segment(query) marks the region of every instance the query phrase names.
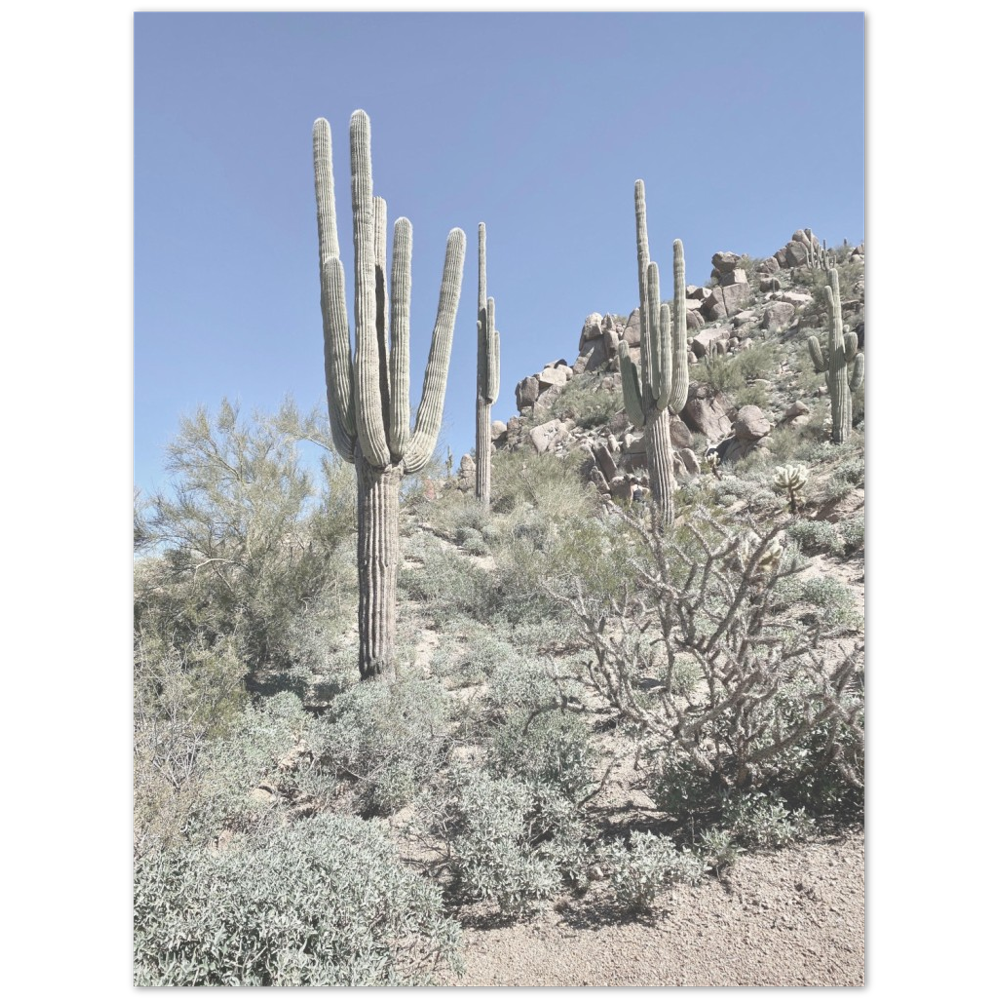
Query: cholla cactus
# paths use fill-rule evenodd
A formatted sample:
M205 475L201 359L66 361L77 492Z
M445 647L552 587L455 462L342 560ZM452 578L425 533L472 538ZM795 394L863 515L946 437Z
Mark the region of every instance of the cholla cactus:
M465 254L465 233L456 227L449 233L437 315L415 426L410 428L409 375L409 323L412 239L411 223L403 217L395 222L389 301L391 308L391 350L387 317L386 260L386 203L372 191L370 123L365 111L357 110L350 119L350 147L355 273L355 347L352 358L343 265L339 257L329 123L320 117L313 125L313 143L328 406L334 444L341 457L355 465L358 485L359 667L362 679L391 676L394 669L399 490L403 474L421 471L431 456L440 429L451 346Z
M663 523L669 525L674 521L672 453L669 427L671 413L678 414L686 404L688 388L685 285L683 247L680 240L673 241L674 284L673 325L670 303L660 301L659 271L656 262L650 262L645 207L644 182L640 179L635 182L635 205L640 303L640 370L633 364L624 339L618 346L625 405L629 418L636 427L644 427L652 497Z
M783 491L787 491L790 505L789 509L792 514L798 513L798 506L802 499L801 493L808 479L808 471L804 465L789 465L777 467L773 482L775 487Z
M476 495L487 508L490 502L492 438L491 429L491 406L497 400L499 392L499 334L495 327L495 303L493 298L487 298L486 259L486 228L484 223L479 223L479 275L477 332L478 337L477 366L476 453Z
M860 388L864 377L864 355L858 351L858 338L855 332L844 333L839 286L839 276L835 267L828 271L829 283L825 289L829 313L829 327L828 344L824 349L815 336L810 336L808 343L812 360L817 374L826 372L826 379L831 405L832 427L832 440L836 443L842 443L849 435L852 423L852 392ZM850 378L847 367L853 360Z

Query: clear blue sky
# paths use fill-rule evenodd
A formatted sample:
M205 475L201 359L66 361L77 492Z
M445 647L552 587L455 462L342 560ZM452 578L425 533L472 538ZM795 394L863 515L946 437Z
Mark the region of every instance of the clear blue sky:
M161 483L164 451L182 414L203 403L214 409L224 396L272 412L289 392L304 409L325 399L310 126L321 115L331 122L341 248L351 275L348 121L353 109L364 108L372 120L374 189L388 201L389 223L405 214L414 227L411 386L416 406L434 317L447 232L459 225L469 239L440 440L458 455L474 446L477 224L487 223L489 285L501 334L501 394L492 414L503 421L515 413L514 385L557 357L574 361L582 321L589 312L628 312L637 304L633 183L645 179L652 255L668 273L672 239L684 240L689 282L705 282L717 249L767 256L805 225L832 242L864 239L864 19L862 13L702 14L225 14L139 13L134 19L135 482L147 490Z

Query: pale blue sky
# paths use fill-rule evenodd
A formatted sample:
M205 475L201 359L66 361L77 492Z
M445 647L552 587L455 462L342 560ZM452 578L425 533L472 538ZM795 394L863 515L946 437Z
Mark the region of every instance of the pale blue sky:
M331 122L341 245L351 274L348 121L354 108L364 108L372 119L374 189L388 201L389 221L406 214L414 228L411 386L416 406L433 322L447 232L456 225L466 230L468 251L448 384L442 442L460 454L474 445L477 223L487 222L489 283L501 336L501 394L493 418L513 415L515 381L561 356L573 363L582 320L589 312L629 312L637 303L633 195L635 178L646 181L652 256L669 272L671 240L684 240L690 282L706 282L716 249L767 256L804 225L831 241L864 239L864 17L859 13L816 14L272 14L142 13L135 15L135 480L147 490L162 481L163 449L176 430L179 415L228 397L271 411L289 392L304 409L324 400L311 141L311 122L321 115Z

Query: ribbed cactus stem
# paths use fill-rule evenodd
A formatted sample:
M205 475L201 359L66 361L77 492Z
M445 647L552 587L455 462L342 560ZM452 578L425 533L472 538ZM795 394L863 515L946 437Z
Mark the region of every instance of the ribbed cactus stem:
M674 241L674 305L660 301L659 266L650 261L646 215L644 182L637 179L635 186L636 241L640 300L640 364L637 369L623 340L618 347L624 399L629 418L635 426L645 428L646 452L650 475L651 494L662 522L669 525L673 522L673 456L669 429L671 416L680 412L686 404L688 387L685 284L683 246L680 240Z
M815 336L811 336L808 342L811 358L817 373L825 373L831 407L832 427L832 440L836 443L842 443L850 434L852 423L852 393L861 387L864 375L864 357L857 349L857 333L844 334L838 272L834 267L828 271L828 284L825 290L828 309L828 341L825 351Z
M387 211L385 201L372 194L370 121L360 109L351 116L350 147L355 272L355 349L352 357L346 301L346 283L337 240L329 124L321 118L314 124L313 140L320 253L325 365L331 428L337 452L355 464L358 488L359 667L362 679L392 676L394 669L399 493L403 473L420 471L430 457L440 429L452 337L460 290L465 248L465 234L457 228L449 234L437 314L414 431L409 426L409 359L412 229L408 220L400 218L394 227L391 278L387 290Z
M499 335L495 328L495 301L487 295L486 249L486 225L480 222L478 229L479 272L477 326L477 391L476 414L476 496L487 508L490 502L492 437L491 430L491 406L497 399L499 387Z

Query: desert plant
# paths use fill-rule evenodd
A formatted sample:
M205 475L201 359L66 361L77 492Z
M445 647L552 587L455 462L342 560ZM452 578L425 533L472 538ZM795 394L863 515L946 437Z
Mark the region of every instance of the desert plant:
M825 291L828 309L828 340L826 348L822 348L817 337L811 336L808 342L813 365L817 374L825 372L833 421L832 440L839 444L846 440L852 428L852 393L860 388L864 377L864 354L858 351L858 338L855 332L844 333L838 272L835 267L827 271L828 281ZM853 360L851 373L848 377L848 366Z
M476 477L476 496L488 509L490 502L490 483L492 442L491 427L491 407L499 396L499 334L495 327L495 301L487 296L486 253L486 227L484 223L479 223L479 271L477 341Z
M442 960L460 970L458 924L444 915L440 889L403 866L390 839L372 825L350 816L325 815L272 831L236 838L226 849L183 848L146 855L136 866L134 895L134 977L137 986L359 986L422 985Z
M629 418L635 426L645 428L646 450L650 473L650 486L659 521L668 525L674 521L672 451L669 429L671 413L676 414L686 405L688 385L685 286L683 247L680 240L674 240L674 277L673 330L670 304L660 301L659 271L656 263L650 261L646 218L644 183L641 179L635 182L635 205L640 303L640 371L636 370L624 341L618 345L624 397Z
M651 912L656 898L662 890L677 882L697 883L708 868L703 859L687 848L678 850L670 840L647 831L632 836L630 847L622 840L614 840L603 849L601 861L609 868L610 881L618 901L629 913L646 914Z
M808 479L808 471L804 465L788 465L776 467L773 483L776 488L787 493L790 513L796 514L802 501L802 492Z
M405 217L395 223L389 297L391 305L391 350L386 312L386 204L372 193L370 121L363 110L352 114L350 129L353 222L355 258L355 353L352 361L343 265L339 257L329 123L321 118L314 123L313 140L328 405L333 438L340 456L355 464L358 486L359 668L362 679L389 678L394 673L399 499L402 475L420 471L432 456L442 417L446 380L465 253L465 234L457 227L449 233L437 314L421 398L412 432L409 403L409 326L412 226Z
M693 511L668 539L627 513L615 509L612 513L635 542L631 553L623 548L615 555L622 580L616 595L578 576L553 582L550 593L573 609L590 643L589 685L596 694L652 739L663 759L668 786L688 787L679 798L703 802L724 793L779 787L807 771L842 766L841 783L860 786L858 772L842 757L846 740L864 747L860 718L863 703L853 688L862 648L831 645L859 625L847 592L830 591L832 581L799 579L805 564L779 545L782 520L761 528L746 520L742 526L724 525L704 511ZM679 661L696 664L701 676L696 695L676 695L673 674ZM829 723L829 739L814 755L799 759L792 751ZM663 679L652 701L640 682L648 676Z

